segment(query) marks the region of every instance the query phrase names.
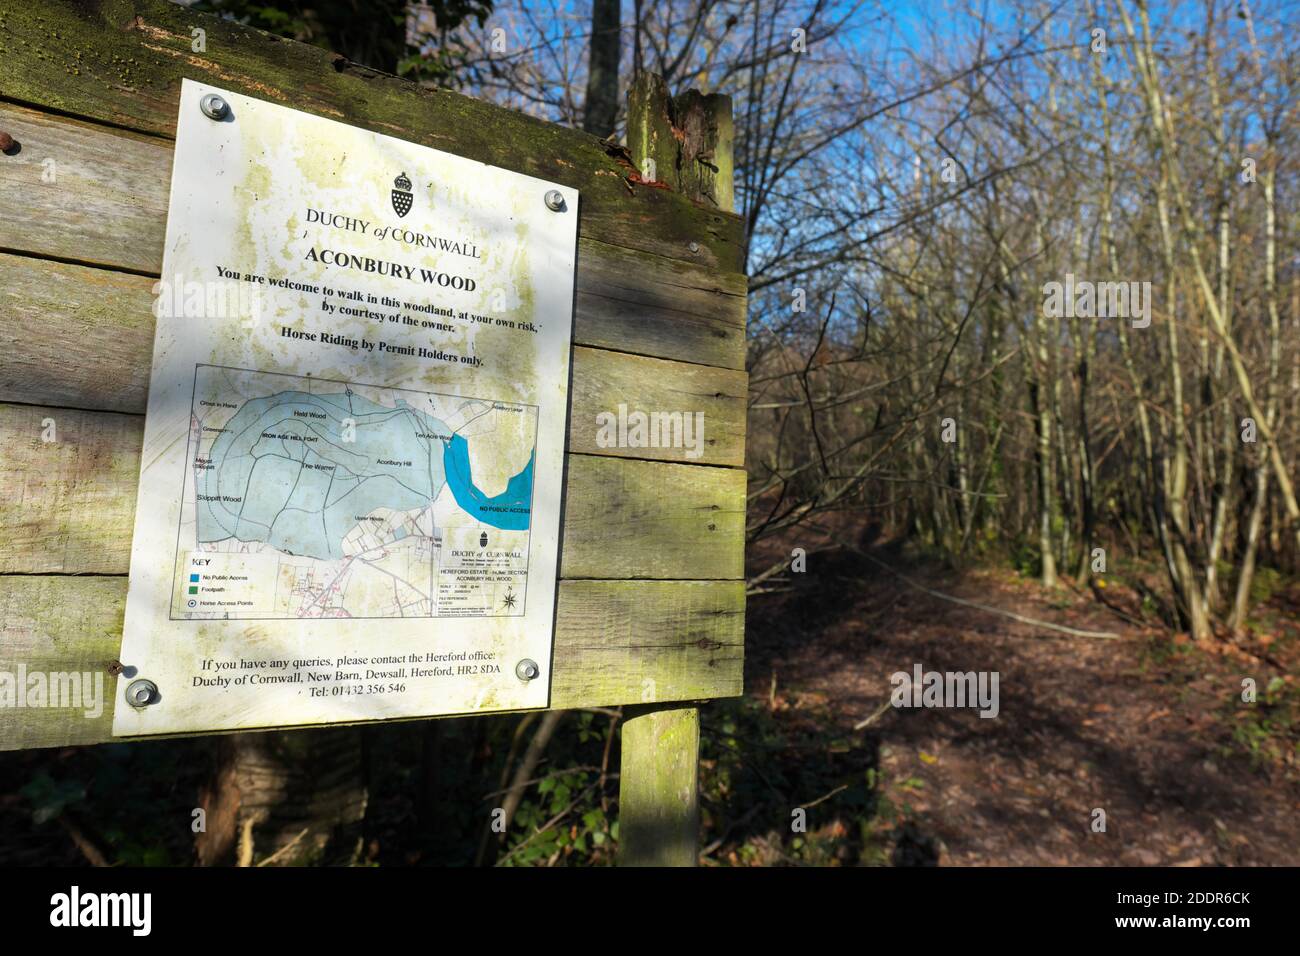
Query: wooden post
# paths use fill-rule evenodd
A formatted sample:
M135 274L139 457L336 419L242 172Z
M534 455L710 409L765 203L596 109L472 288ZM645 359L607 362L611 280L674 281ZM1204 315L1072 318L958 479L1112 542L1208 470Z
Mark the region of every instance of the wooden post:
M699 709L695 707L665 706L629 707L622 729L619 819L620 866L693 866L697 865Z
M698 862L698 788L699 710L695 707L654 705L629 708L622 730L619 824L621 866L695 866ZM688 196L696 204L731 212L734 206L732 109L730 97L689 90L675 98L669 96L663 78L645 71L635 76L628 95L628 149L644 179Z
M628 95L628 150L644 181L659 183L705 206L734 212L733 150L734 132L730 97L690 90L674 98L669 96L663 78L643 71L635 76Z

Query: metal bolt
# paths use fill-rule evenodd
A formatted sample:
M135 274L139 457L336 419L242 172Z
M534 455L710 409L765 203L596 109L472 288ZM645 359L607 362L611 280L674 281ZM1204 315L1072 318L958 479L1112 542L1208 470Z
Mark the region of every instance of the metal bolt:
M136 679L129 684L126 691L126 700L132 707L143 708L154 702L157 697L158 691L157 685L146 679Z
M229 104L219 95L212 92L203 96L200 102L200 107L203 113L211 119L217 121L224 120L230 113Z
M560 191L556 190L548 190L544 196L544 200L548 208L556 212L563 211L566 207L565 199Z
M540 669L536 662L530 659L521 659L516 666L516 674L519 679L526 681L530 681L538 677L540 673Z
M7 152L12 149L15 144L15 141L9 133L0 131L0 152Z
M689 251L693 254L698 254L700 250L700 247L698 243L694 241L690 241L688 245Z

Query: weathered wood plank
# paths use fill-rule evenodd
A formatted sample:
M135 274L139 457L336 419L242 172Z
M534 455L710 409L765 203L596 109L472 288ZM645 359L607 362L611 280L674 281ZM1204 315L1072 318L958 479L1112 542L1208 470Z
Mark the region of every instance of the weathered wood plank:
M744 582L572 581L559 585L550 706L568 708L737 696L742 691ZM88 715L85 708L19 708L0 711L0 750L102 743L110 740L116 681L107 672L108 664L118 657L127 585L125 576L0 576L0 671L16 675L21 664L28 673L86 673L103 675L102 713Z
M563 522L564 546L560 571L563 578L743 578L746 475L741 469L707 468L570 455Z
M126 574L129 570L144 420L138 415L0 404L0 573ZM567 458L566 508L562 530L562 578L736 579L743 578L744 471L572 455Z
M0 247L143 272L160 272L171 178L172 150L169 142L49 116L35 111L0 104L0 124L21 146L15 155L0 155L0 220L6 224Z
M745 369L746 279L736 274L711 274L695 265L582 239L578 247L574 343L733 369Z
M603 455L742 467L746 418L747 375L743 372L628 355L616 362L615 353L575 348L568 450ZM693 429L701 421L703 434L695 450L689 447L663 447L665 440L660 436L660 447L607 446L609 431L602 432L597 416L605 414L626 418L637 411L645 415L679 413L683 416L704 416L691 419ZM692 430L692 439L700 437Z
M19 677L21 667L28 673L82 673L83 707L7 708L0 712L0 750L100 743L111 738L112 704L117 679L108 672L109 664L119 656L127 587L125 577L0 576L0 671ZM98 707L86 707L84 692L98 685Z
M151 369L155 322L150 291L154 279L116 272L0 253L0 400L137 413L145 409Z
M41 3L0 7L0 90L7 99L167 137L174 136L181 77L199 80L582 190L581 234L608 242L703 264L727 272L740 272L743 264L744 224L736 214L697 205L678 193L629 182L630 169L593 136L538 120L449 91L430 89L356 65L318 48L284 40L161 0L45 0ZM206 30L206 52L192 51L192 27Z
M562 708L641 702L645 703L736 696L743 691L743 624L745 601L744 582L588 581L562 581L559 590L554 656L551 707Z
M143 416L0 404L0 525L4 530L0 545L0 573L125 573L129 568L143 433Z
M16 156L0 157L0 221L8 223L0 248L157 276L161 270L172 157L171 143L0 103L0 126L23 144ZM737 273L715 273L700 265L585 238L578 243L574 342L635 353L743 369L746 277ZM5 263L17 271L16 284L31 286L30 272L41 267L14 260ZM153 283L141 277L139 286L146 291ZM71 271L66 277L76 282L80 274Z
M698 787L699 709L694 707L639 707L629 711L621 727L622 740L619 805L619 864L623 866L696 866L698 862Z

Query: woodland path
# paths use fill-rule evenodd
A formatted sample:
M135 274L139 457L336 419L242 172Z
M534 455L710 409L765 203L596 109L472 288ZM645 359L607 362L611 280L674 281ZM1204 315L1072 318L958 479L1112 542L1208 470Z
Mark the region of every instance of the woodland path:
M1242 723L1241 679L1251 675L1261 689L1300 657L1296 593L1275 598L1280 633L1264 644L1220 641L1202 650L1161 631L1131 626L1085 593L1064 587L1054 594L1011 571L954 572L927 565L908 565L899 552L876 546L867 552L929 588L1071 627L1119 632L1117 641L1067 636L937 599L907 586L852 550L810 552L806 574L788 574L786 593L750 597L746 691L771 707L784 724L817 719L828 733L846 734L890 698L889 674L921 664L926 671L998 671L1001 714L982 720L975 710L889 708L859 734L870 739L892 810L907 805L894 819L891 855L895 863L953 865L1294 865L1300 861L1300 798L1295 757L1252 762L1232 738L1234 722ZM1106 811L1106 832L1091 831L1094 807Z

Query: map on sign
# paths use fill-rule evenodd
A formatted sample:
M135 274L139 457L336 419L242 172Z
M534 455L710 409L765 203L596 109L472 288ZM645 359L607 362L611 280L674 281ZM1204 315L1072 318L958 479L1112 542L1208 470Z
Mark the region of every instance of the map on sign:
M135 736L544 708L548 705L557 599L579 196L569 188L207 85L182 82L162 273L153 290L156 325L114 716L114 734Z
M537 410L532 406L201 364L195 371L186 488L180 517L178 575L170 616L183 619L362 618L523 615L526 595ZM190 553L212 559L201 571L184 572Z

